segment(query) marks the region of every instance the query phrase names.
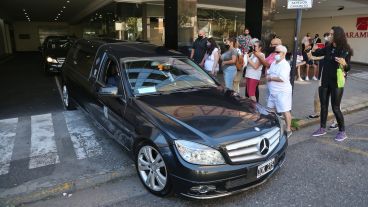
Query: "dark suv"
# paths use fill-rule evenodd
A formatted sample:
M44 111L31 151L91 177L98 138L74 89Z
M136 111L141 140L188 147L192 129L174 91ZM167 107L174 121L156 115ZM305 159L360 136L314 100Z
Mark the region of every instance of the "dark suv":
M56 73L61 72L61 69L64 62L67 54L75 38L68 36L48 36L40 48L43 58L43 62L44 70L45 74Z
M63 82L62 86L64 106L71 110L76 104L104 128L106 132L125 148L135 161L137 173L144 186L153 194L163 196L173 192L189 197L202 199L220 197L244 190L263 182L278 170L284 161L287 144L283 123L279 117L253 101L240 97L232 91L226 90L214 79L188 58L179 53L146 43L112 42L97 40L78 40L71 49L62 70Z

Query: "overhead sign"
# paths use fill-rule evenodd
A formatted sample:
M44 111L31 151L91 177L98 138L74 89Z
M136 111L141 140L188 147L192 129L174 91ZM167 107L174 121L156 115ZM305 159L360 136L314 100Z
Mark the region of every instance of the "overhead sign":
M288 9L307 9L312 8L313 0L288 0Z

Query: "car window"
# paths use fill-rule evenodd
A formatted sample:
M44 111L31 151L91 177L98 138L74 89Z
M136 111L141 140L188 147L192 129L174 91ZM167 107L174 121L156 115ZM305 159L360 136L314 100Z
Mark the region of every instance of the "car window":
M78 65L78 69L81 74L86 77L89 77L93 62L94 56L93 56L94 54L88 51L81 49L79 50L78 50L76 55L75 60L76 61Z
M141 95L160 92L172 92L183 89L189 89L205 87L217 87L215 81L202 69L193 62L187 58L159 57L153 57L151 58L139 58L131 60L122 60L125 68L130 86L135 95Z
M51 40L47 42L47 48L50 49L66 49L66 50L70 48L71 44L71 42L69 40L65 39L51 39Z
M120 82L121 78L118 66L112 59L108 58L107 58L100 72L99 77L99 82L103 84L108 87L118 87L118 83Z

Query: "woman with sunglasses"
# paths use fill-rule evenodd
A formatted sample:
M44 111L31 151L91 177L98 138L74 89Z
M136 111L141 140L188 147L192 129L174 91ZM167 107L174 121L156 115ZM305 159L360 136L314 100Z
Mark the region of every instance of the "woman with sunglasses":
M343 85L344 81L344 76L337 70L341 68L343 73L347 73L350 69L350 61L353 51L350 46L347 42L346 36L343 28L339 27L332 27L330 34L330 44L325 47L321 49L317 49L317 46L314 47L311 54L314 56L324 56L324 68L322 72L322 76L321 85L319 88L320 103L321 107L320 116L320 128L313 133L312 136L321 136L327 134L326 128L327 116L328 112L329 98L331 98L332 109L337 121L339 127L339 131L334 139L337 141L344 141L347 137L345 130L344 118L342 113L340 109L341 100L343 95L344 87Z

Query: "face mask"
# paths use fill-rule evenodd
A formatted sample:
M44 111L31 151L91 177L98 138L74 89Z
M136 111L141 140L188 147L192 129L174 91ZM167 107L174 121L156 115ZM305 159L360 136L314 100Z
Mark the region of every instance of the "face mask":
M199 35L198 34L198 39L202 39L204 37Z
M276 61L280 61L281 60L281 56L282 55L279 54L275 55L275 59Z
M230 45L226 44L225 47L225 48L227 51L230 47Z
M329 41L329 37L325 37L325 39L324 37L325 41Z
M211 43L207 43L207 47L210 47L211 45Z

